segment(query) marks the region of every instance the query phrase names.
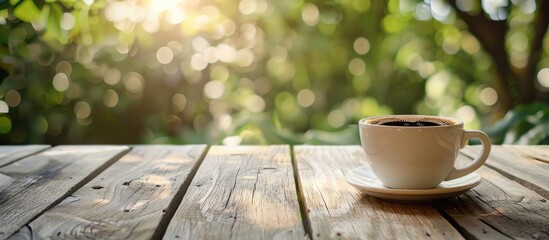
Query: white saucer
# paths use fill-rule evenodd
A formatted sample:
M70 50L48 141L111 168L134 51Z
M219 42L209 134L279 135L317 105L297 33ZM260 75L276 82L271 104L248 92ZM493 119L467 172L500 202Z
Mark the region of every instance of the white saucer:
M472 173L460 178L448 181L444 181L435 188L431 189L393 189L385 187L376 176L368 165L351 170L346 176L347 182L364 193L368 195L387 200L406 202L423 202L451 197L462 193L480 184L482 178L476 173Z

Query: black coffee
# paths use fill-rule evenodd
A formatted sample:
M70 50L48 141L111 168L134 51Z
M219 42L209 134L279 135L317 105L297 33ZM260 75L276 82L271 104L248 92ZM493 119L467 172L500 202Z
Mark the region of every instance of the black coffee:
M388 121L390 122L385 122L379 125L392 126L413 127L436 126L441 126L441 124L433 122L427 121L417 121L413 122L407 121Z

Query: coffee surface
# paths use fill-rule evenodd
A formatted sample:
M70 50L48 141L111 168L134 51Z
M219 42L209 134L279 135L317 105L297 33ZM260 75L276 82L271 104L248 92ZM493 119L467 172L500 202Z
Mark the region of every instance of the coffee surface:
M418 127L439 126L449 126L454 125L459 123L446 118L431 116L422 116L414 117L416 116L408 117L391 116L389 117L382 117L374 118L365 122L365 123L375 125L393 126L408 127Z
M425 121L416 121L412 122L408 121L388 121L390 122L385 122L380 124L380 125L389 126L394 126L411 127L415 127L434 126L441 126L441 124L435 122Z

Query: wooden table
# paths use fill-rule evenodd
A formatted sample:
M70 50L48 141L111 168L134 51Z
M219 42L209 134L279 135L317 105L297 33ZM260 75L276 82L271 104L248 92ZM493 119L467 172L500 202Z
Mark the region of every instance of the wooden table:
M161 145L125 146L0 146L0 173L4 175L5 185L0 191L0 239L57 239L61 238L82 239L299 239L357 238L368 239L545 239L549 238L549 146L495 146L486 165L477 171L484 178L480 185L461 195L430 203L414 204L389 202L364 195L345 182L344 176L347 171L366 164L365 156L359 146L216 146L196 145L174 146ZM461 152L459 161L468 162L479 148L468 147Z

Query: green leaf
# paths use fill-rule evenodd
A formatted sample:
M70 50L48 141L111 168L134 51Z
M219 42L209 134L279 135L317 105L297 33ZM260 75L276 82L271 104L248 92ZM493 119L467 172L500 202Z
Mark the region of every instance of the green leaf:
M61 28L60 23L63 12L59 5L55 4L49 4L44 7L45 8L49 8L49 12L46 26L47 32L49 35L63 44L67 43L67 32L62 29Z
M39 18L41 13L39 8L36 6L32 0L23 0L23 2L16 7L14 11L14 16L21 20L26 22L30 22Z

